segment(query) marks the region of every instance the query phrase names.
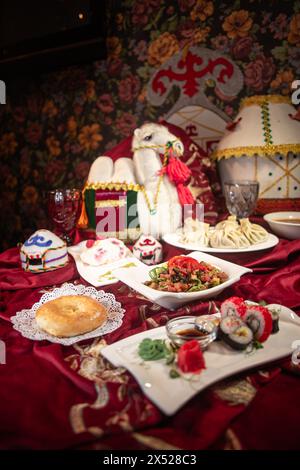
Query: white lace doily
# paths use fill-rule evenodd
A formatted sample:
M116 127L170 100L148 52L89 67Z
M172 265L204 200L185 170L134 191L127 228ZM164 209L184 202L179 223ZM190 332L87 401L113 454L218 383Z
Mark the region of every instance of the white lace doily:
M109 333L115 330L121 326L125 310L122 308L120 303L116 301L115 296L102 290L98 291L92 286L76 285L69 283L65 283L60 287L53 290L42 295L41 299L29 309L24 309L11 318L14 328L22 334L26 338L34 340L47 340L53 343L57 343L65 345L71 345L77 342ZM67 295L86 295L102 303L107 308L107 320L105 324L98 328L90 332L80 335L67 338L61 338L53 336L39 329L35 319L37 309L43 304L49 301Z

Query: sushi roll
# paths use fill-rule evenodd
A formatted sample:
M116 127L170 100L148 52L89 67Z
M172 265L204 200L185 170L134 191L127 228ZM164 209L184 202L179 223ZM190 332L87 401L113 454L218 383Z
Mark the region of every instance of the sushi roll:
M240 326L236 329L236 330L227 336L224 336L223 340L230 346L234 349L239 350L243 350L247 348L253 340L253 334L252 330L246 325L244 324Z
M271 334L275 334L276 333L279 331L279 313L277 311L269 309L270 315L271 313L272 321L272 329Z
M271 333L273 324L271 314L267 308L262 306L256 305L251 305L246 307L246 311L242 318L246 324L250 327L254 335L254 339L260 342L263 342L267 340Z
M234 315L242 317L244 314L246 310L246 305L243 298L237 297L230 297L221 304L221 309L220 307L222 317L230 316Z
M246 349L249 344L253 341L253 333L250 328L246 325L240 317L232 315L223 318L220 323L219 330L219 336L223 341L234 349L239 350Z
M244 325L244 324L243 320L239 317L232 315L233 316L229 316L222 318L222 319L219 326L219 335L222 340L224 336L227 336L232 333L238 328Z

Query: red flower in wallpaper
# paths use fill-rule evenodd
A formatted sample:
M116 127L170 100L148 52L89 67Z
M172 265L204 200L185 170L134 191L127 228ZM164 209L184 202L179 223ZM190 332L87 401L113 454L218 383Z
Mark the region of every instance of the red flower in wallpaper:
M248 36L241 38L239 38L234 42L231 51L232 49L232 54L235 59L236 59L242 60L248 58L253 46L253 41L252 37Z
M96 103L98 108L105 114L110 113L114 110L114 104L111 95L107 93L100 95Z
M25 120L25 111L24 107L18 106L14 109L14 118L15 120L18 124L22 124Z
M126 137L132 134L134 130L137 126L137 122L136 118L130 113L126 112L122 114L121 115L115 122L116 127L122 137Z
M276 17L274 21L270 23L270 27L269 25L270 30L273 34L274 39L278 39L281 40L287 37L288 33L287 28L287 19L288 19L286 14L281 13Z
M33 122L28 125L28 127L25 136L28 142L32 144L38 144L41 138L42 133L42 129L41 125L37 122Z
M49 188L56 187L58 181L61 181L62 177L64 177L66 170L66 164L63 162L59 160L51 160L46 166L44 170L44 178L46 183Z
M245 83L256 92L262 91L270 82L275 72L275 65L273 59L270 57L265 57L264 55L260 55L253 61L248 64L245 68L244 75L245 73Z
M120 81L119 86L119 96L121 100L127 103L131 103L132 102L134 98L136 98L139 92L140 88L140 79L136 76L130 75Z
M88 175L88 174L90 167L90 163L87 161L81 161L83 162L79 162L75 167L75 174L78 180L81 180L83 184L83 182Z
M124 65L121 59L117 58L113 59L109 59L108 62L108 67L107 65L108 73L109 77L116 77L120 75L122 71Z
M148 21L148 7L147 2L146 2L142 0L139 0L135 2L132 8L132 23L135 25L146 25Z
M179 8L180 6L180 11L184 13L186 12L190 12L194 6L196 2L196 0L178 0Z

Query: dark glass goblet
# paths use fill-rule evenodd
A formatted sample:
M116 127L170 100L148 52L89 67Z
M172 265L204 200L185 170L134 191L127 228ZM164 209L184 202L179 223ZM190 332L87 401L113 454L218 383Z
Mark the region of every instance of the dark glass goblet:
M51 190L46 193L47 211L53 225L53 231L69 245L72 244L72 238L74 231L76 222L79 216L81 204L81 190L77 189L54 189L56 190Z

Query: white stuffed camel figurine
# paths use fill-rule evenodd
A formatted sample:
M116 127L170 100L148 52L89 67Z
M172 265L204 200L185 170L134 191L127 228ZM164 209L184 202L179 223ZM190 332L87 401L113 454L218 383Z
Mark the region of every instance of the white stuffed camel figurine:
M137 203L137 211L141 232L159 238L165 234L173 232L181 225L182 217L182 203L192 203L193 199L188 189L181 184L190 177L190 170L178 158L184 153L183 143L164 126L151 123L135 130L132 142L133 158L120 158L114 162L107 156L99 156L91 166L87 183L111 182L128 183L136 183L142 186L143 190L138 192ZM164 155L162 163L160 154Z

